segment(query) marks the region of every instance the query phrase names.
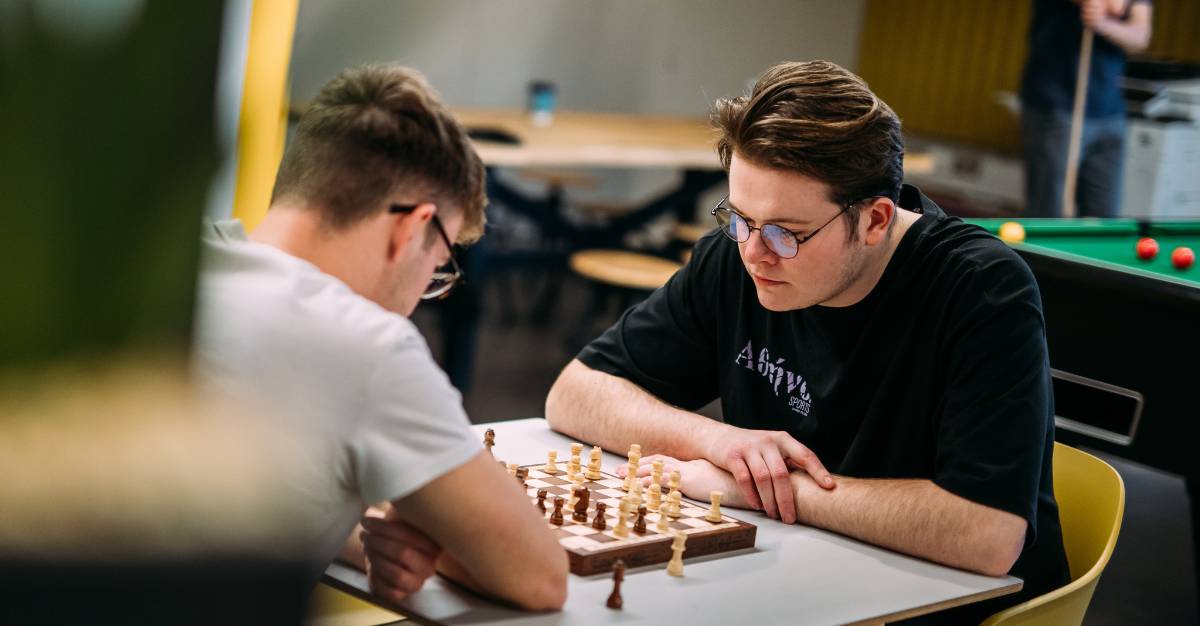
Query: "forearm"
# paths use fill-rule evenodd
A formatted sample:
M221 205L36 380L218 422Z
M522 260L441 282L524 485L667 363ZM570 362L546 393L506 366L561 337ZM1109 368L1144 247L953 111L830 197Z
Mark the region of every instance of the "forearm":
M574 359L564 370L549 392L545 408L546 418L553 429L574 438L599 445L620 455L633 443L640 444L644 454L662 454L685 460L705 458L711 443L731 427L703 416L673 407L627 380L591 369Z
M1149 6L1144 3L1137 3L1130 9L1131 13L1128 19L1123 20L1115 17L1110 17L1100 20L1094 27L1095 32L1123 50L1128 54L1135 54L1145 51L1149 44L1151 32Z
M834 531L870 543L955 567L995 576L1006 574L1023 548L1026 524L1021 517L972 502L942 489L929 480L905 479L862 479L838 477L836 489L821 490L805 474L793 473L791 477L798 519L805 524Z

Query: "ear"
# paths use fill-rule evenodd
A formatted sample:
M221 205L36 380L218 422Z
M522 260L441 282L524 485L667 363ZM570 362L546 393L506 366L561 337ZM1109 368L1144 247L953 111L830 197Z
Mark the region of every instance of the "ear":
M436 211L436 206L432 203L422 203L409 213L392 213L388 215L391 220L387 252L387 261L393 261L409 252L413 246L423 246L426 228Z
M885 241L890 224L896 216L896 208L891 199L884 197L874 198L869 206L864 209L860 223L865 223L866 231L863 238L866 245L873 246Z

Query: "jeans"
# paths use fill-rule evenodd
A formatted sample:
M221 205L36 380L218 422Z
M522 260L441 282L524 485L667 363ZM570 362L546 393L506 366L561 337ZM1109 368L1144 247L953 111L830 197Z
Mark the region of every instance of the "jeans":
M1040 112L1026 109L1022 112L1021 121L1026 178L1026 215L1030 217L1062 217L1062 203L1070 130L1070 114L1065 112ZM1084 119L1076 191L1077 216L1114 217L1119 213L1122 189L1125 130L1124 115Z

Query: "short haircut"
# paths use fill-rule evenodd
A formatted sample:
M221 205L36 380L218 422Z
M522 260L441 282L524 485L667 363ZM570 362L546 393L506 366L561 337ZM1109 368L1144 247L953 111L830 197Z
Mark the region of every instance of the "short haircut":
M464 220L457 240L466 244L483 235L486 200L484 167L463 129L419 72L399 65L369 65L345 70L323 88L301 116L285 153L274 184L272 202L291 197L320 212L326 223L336 229L345 228L386 209L385 202L399 188L413 188L417 200L436 202L442 215L462 211Z
M903 178L903 142L900 119L858 76L829 61L784 62L769 68L755 84L750 94L716 101L710 118L720 135L717 147L723 165L728 171L733 153L757 166L799 173L826 184L830 190L832 202L842 205L873 196L886 196L897 202ZM860 211L853 210L846 212L851 241L856 237Z

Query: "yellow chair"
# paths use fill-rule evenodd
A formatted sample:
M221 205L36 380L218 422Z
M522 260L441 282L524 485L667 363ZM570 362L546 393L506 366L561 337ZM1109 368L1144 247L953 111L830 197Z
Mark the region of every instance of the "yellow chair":
M1125 496L1123 482L1117 471L1099 458L1056 442L1054 453L1054 486L1059 508L1064 545L1071 572L1071 582L1064 586L993 615L983 622L983 626L1006 625L1081 625L1101 573L1107 564L1115 546L1123 517Z
M308 615L304 626L376 626L384 624L392 624L407 619L402 615L382 608L357 598L323 583L319 583L310 597Z

